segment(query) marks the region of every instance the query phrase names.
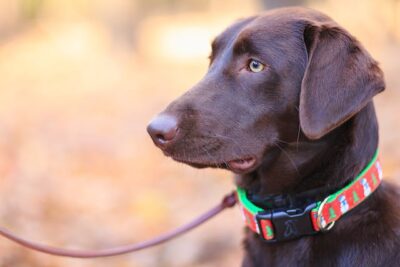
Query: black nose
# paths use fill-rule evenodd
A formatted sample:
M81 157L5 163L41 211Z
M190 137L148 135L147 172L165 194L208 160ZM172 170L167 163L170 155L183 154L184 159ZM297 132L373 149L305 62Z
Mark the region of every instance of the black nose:
M161 148L165 148L176 136L178 130L178 126L177 119L170 115L159 115L152 120L148 126L147 129L148 132L156 145Z

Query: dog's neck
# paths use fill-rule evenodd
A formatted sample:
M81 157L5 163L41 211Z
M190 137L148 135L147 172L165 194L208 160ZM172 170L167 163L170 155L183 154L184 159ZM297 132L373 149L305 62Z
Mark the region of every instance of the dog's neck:
M300 138L299 142L290 143L267 151L262 163L258 169L248 175L237 176L237 184L241 187L258 195L263 196L273 194L294 194L317 188L325 188L327 192L340 188L356 177L359 172L365 167L372 158L377 149L378 141L378 126L373 103L371 102L366 106L360 112L348 121L330 133L319 140L315 141L311 141L304 137Z

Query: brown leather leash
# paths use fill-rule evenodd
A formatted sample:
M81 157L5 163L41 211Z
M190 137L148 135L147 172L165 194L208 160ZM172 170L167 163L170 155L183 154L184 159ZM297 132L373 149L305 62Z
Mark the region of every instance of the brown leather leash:
M105 249L95 250L80 250L59 248L41 244L24 239L4 228L0 227L0 235L29 249L52 255L59 256L77 258L94 258L115 256L145 249L168 241L193 229L207 221L227 208L233 207L237 203L235 192L232 192L224 197L220 203L203 214L199 216L190 222L177 228L148 240L142 242Z

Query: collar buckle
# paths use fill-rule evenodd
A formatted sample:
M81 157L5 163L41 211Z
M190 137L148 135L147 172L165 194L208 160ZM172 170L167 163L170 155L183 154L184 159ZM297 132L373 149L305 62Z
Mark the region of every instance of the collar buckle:
M308 205L305 209L275 209L257 213L256 218L257 224L262 236L264 241L271 243L279 241L295 239L307 235L312 235L317 233L314 229L311 217L311 212L316 206L316 202ZM267 238L268 234L268 230L266 226L267 221L271 222L273 229L273 238Z

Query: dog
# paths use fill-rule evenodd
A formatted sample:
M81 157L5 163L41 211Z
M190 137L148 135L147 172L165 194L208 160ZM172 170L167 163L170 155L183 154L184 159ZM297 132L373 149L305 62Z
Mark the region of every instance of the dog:
M378 125L372 98L385 89L384 75L377 63L356 38L327 16L315 10L297 7L270 10L260 15L240 20L229 27L213 41L209 68L204 78L152 120L147 129L154 142L165 154L175 160L198 168L211 167L228 169L235 173L235 182L245 193L250 202L261 209L270 209L268 215L278 219L278 211L270 208L294 207L296 215L300 207L315 201L322 208L324 198L350 184L373 159L378 147ZM400 223L399 191L395 185L383 180L373 193L370 187L365 191L366 181L361 181L360 194L347 197L341 196L339 202L343 216L334 223L327 223L319 209L316 216L317 225L325 232L312 233L294 220L285 219L284 223L275 222L275 232L278 224L287 228L280 234L283 240L276 239L270 242L252 230L246 230L244 243L245 255L242 263L243 267L281 266L398 266L400 261ZM349 203L356 203L364 193L366 199L349 211ZM291 218L290 211L286 208L283 217ZM381 176L379 162L374 165ZM373 184L377 181L373 173ZM285 238L292 235L296 238Z

